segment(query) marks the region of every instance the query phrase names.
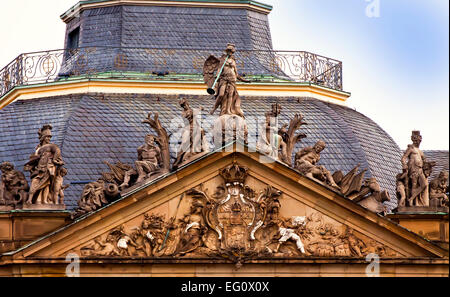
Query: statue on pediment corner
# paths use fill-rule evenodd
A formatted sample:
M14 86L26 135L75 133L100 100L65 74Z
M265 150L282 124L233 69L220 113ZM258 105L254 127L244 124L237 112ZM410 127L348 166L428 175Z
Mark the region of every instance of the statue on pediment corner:
M385 215L388 211L384 203L391 200L389 192L385 190L382 190L376 178L372 177L373 178L364 179L367 169L359 171L361 165L359 163L354 169L344 176L342 172L338 171L333 174L333 178L335 182L339 187L342 194L347 198L369 210L375 213Z
M307 217L294 217L290 219L285 219L279 220L279 235L277 239L278 243L273 253L279 253L281 245L285 244L288 240L295 242L297 248L302 254L306 254L305 247L302 241L302 237L301 236L304 232L307 221Z
M116 200L120 197L119 187L118 185L123 182L126 172L133 168L129 165L118 162L114 165L107 162L103 162L110 168L110 172L103 172L101 177L97 181L87 184L84 188L81 196L78 202L78 207L72 215L72 218L76 218L88 213L95 211L107 205Z
M24 174L21 172L15 169L14 165L9 162L4 162L0 164L1 177L0 182L0 206L11 207L15 208L17 205L22 203L27 200L28 196L29 186Z
M64 204L59 204L60 200L59 197L63 192L63 177L68 171L61 169L64 164L61 154L61 150L57 145L50 142L52 137L52 125L44 125L38 132L40 142L35 151L30 157L30 161L24 165L24 170L30 172L31 184L29 194L27 199L24 203L24 208L28 205L39 205L45 208L45 206L57 205L65 209Z
M152 177L153 175L158 174L161 168L160 166L161 162L161 151L160 147L156 143L156 137L150 134L145 137L145 143L137 149L138 158L135 162L135 169L133 168L127 171L125 174L123 182L120 186L121 189L127 189L130 185L130 180L133 175L138 176L134 184L138 184Z
M333 177L329 171L323 166L317 165L321 158L320 153L325 149L326 145L324 141L319 141L312 147L307 147L298 152L295 157L295 168L302 174L312 179L314 179L324 183L339 190L340 188L335 182Z
M424 154L420 149L420 145L423 139L419 131L413 131L412 134L411 139L413 143L409 145L401 160L403 170L402 174L397 176L397 191L400 195L399 207L430 207L429 186L428 178L432 172L432 168L437 164L434 162L428 162Z

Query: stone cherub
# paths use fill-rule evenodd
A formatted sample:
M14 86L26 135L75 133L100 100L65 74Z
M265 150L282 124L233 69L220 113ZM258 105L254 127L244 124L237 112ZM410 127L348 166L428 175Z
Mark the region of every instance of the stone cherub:
M0 205L13 206L22 203L27 200L28 194L29 186L24 174L16 169L15 171L14 165L8 162L4 162L0 165L0 169L2 173L0 183Z
M274 252L274 253L278 253L280 246L290 240L295 242L298 250L303 254L305 254L305 247L299 234L299 229L304 228L307 221L306 217L294 217L291 219L280 220L279 233L280 237L278 240L278 244Z
M335 182L331 174L325 167L317 165L320 160L320 153L325 149L326 145L324 141L319 141L312 147L308 147L303 149L296 154L295 159L295 168L307 177L319 180L319 181L324 182L335 188L339 189L339 186Z
M60 166L59 170L56 175L54 183L52 192L53 194L52 200L53 204L59 204L63 205L64 203L64 190L68 188L70 186L68 185L64 185L64 176L66 176L68 172L66 168Z
M407 198L406 195L407 173L406 170L405 172L401 173L396 176L396 190L398 201L398 206L403 207L405 207Z
M44 125L38 132L40 142L35 151L30 157L30 161L25 165L24 170L30 172L31 184L28 198L25 204L54 204L54 201L58 201L57 197L58 197L60 193L54 193L55 189L55 183L58 179L61 183L61 172L60 168L64 165L61 155L61 151L57 145L50 142L52 137L52 125Z

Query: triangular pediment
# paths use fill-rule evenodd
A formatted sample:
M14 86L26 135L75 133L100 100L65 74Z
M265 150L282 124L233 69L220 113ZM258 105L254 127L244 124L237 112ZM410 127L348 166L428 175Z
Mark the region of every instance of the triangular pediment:
M215 152L196 161L176 172L130 190L118 201L82 218L63 228L9 255L11 260L45 258L63 258L70 253L76 253L82 258L123 258L218 259L236 262L247 260L293 258L364 258L373 252L383 258L418 258L422 257L441 258L447 256L447 252L438 246L386 219L367 210L320 183L302 176L298 172L279 162L262 162L260 153L233 152Z

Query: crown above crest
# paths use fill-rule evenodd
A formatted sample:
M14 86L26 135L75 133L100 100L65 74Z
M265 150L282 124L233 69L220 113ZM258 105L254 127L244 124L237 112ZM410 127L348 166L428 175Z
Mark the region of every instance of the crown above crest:
M235 161L234 163L227 167L221 170L220 169L220 174L227 184L237 183L244 184L245 181L248 175L248 168L243 166L238 165Z

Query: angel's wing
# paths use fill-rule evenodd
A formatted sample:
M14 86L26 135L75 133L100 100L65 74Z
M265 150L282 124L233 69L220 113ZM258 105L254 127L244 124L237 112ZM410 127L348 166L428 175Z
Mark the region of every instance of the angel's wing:
M207 84L210 89L214 83L215 79L215 75L214 74L218 69L219 68L220 60L218 59L213 55L211 55L205 62L203 69L203 74L205 83Z

